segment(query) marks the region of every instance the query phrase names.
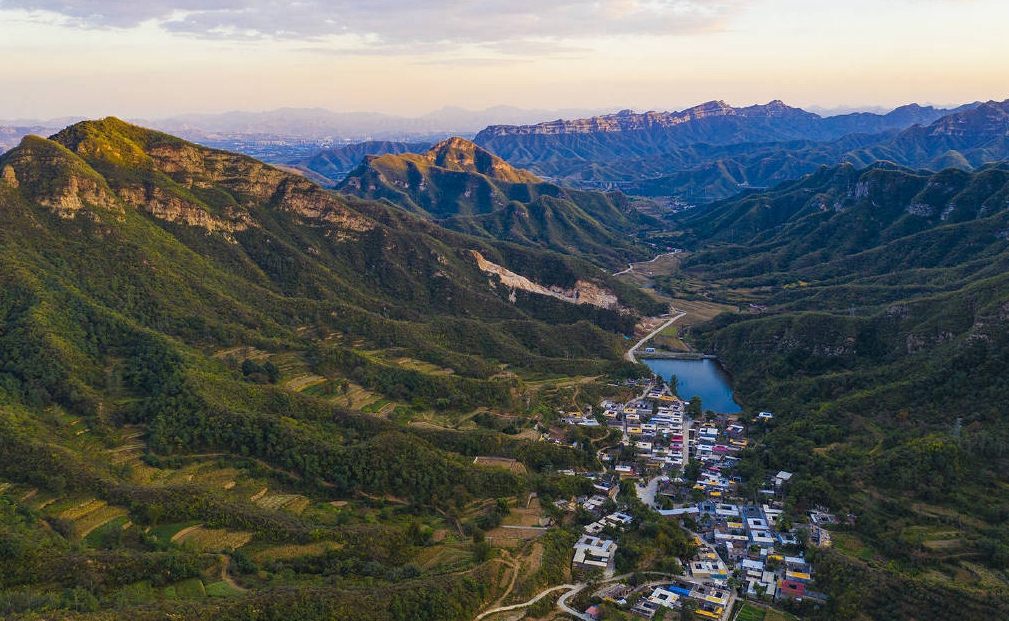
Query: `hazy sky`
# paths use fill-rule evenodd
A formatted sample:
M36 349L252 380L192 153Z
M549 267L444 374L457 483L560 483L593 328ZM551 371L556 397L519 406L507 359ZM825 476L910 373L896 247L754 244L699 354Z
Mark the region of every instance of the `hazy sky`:
M778 98L796 106L893 106L910 102L945 104L1009 98L1009 0L711 0L447 0L423 3L416 0L319 1L309 0L0 0L0 118L114 115L151 118L186 112L271 109L286 106L417 115L448 105L477 109L499 104L552 109L570 107L676 110L715 98L742 106Z

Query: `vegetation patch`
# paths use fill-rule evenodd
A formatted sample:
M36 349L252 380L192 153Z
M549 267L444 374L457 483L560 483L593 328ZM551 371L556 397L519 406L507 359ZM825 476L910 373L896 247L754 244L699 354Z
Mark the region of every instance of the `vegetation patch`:
M205 597L207 593L203 583L199 578L192 578L177 583L172 586L177 597L185 599L197 599Z
M181 545L186 549L202 552L220 552L230 549L234 550L248 543L252 538L254 534L246 532L230 531L226 529L209 529L199 525L184 529L172 537L172 541Z
M765 609L760 608L744 603L734 620L737 621L765 621L767 612Z
M217 598L229 598L242 596L244 592L236 588L224 581L218 581L206 585L205 590L206 596Z

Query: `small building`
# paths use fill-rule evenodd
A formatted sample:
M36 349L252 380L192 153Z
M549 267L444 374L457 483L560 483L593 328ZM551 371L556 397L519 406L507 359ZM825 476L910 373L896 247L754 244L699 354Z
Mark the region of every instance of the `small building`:
M647 599L649 602L669 608L679 607L682 595L658 586Z
M595 536L584 534L574 546L575 553L573 558L572 565L575 570L585 571L598 568L604 571L612 571L614 567L615 555L618 546L611 540L605 540Z
M806 585L804 583L786 579L778 580L778 597L786 597L796 599L801 599L805 594Z

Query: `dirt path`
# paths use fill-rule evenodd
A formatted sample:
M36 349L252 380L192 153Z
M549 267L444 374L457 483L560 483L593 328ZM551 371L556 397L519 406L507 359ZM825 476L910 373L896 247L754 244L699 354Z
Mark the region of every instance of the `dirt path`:
M231 560L230 556L222 553L219 557L221 564L221 580L228 584L229 586L238 591L243 592L248 592L248 589L245 588L236 583L230 575L227 570Z
M502 561L506 566L511 568L512 573L509 585L505 591L494 603L495 606L499 606L510 594L515 586L520 569L520 565L511 555L507 550L502 550Z

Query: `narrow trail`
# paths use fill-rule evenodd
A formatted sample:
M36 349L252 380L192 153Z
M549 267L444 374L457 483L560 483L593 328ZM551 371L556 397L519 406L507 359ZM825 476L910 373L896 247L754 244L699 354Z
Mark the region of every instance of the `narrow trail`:
M502 560L505 565L511 568L512 572L510 583L505 591L494 604L499 606L512 592L517 581L520 570L520 563L513 558L507 550L503 550Z
M231 587L241 592L248 592L248 589L245 588L236 583L227 570L231 560L230 556L222 553L219 558L220 558L222 566L221 567L221 580L223 581Z

